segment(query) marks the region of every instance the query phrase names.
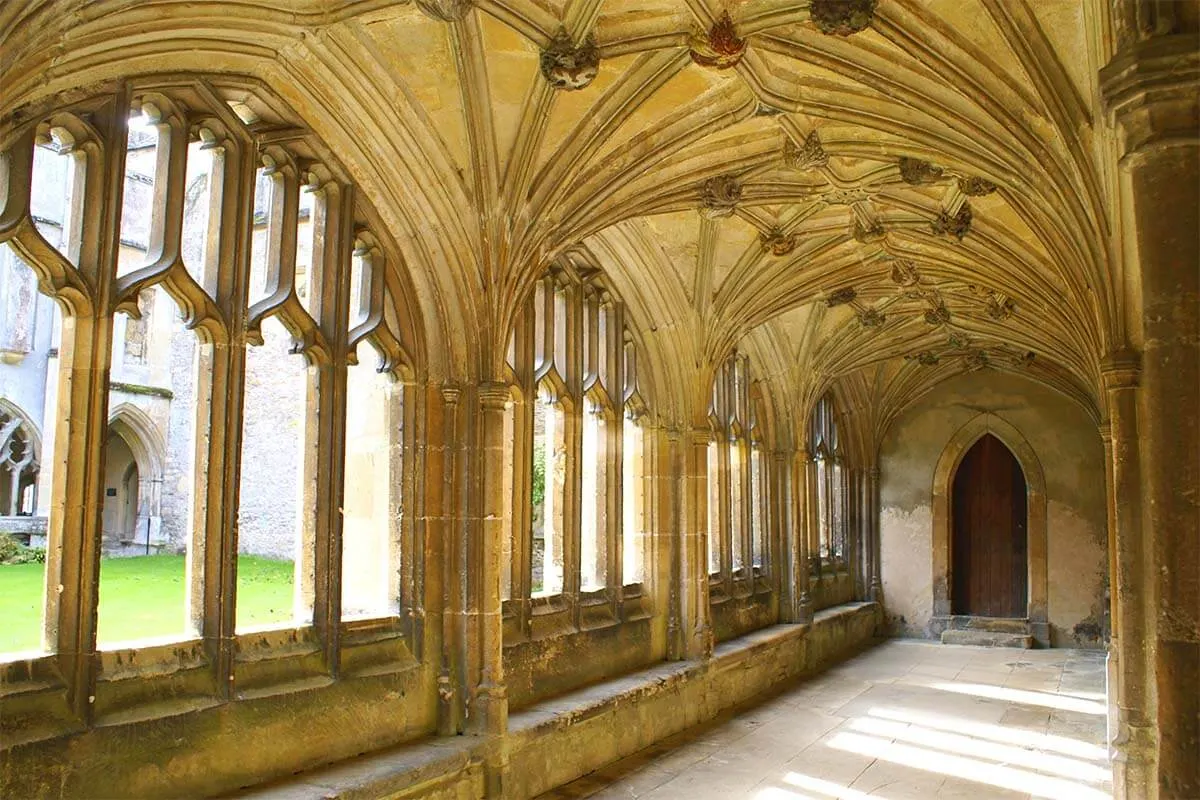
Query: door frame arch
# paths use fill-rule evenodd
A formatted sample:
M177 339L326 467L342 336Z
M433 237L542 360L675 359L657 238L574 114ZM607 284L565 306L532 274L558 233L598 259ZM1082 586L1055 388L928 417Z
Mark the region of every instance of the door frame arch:
M952 609L952 493L954 476L964 455L980 438L989 433L999 439L1016 458L1025 476L1027 491L1028 618L1033 636L1039 647L1049 647L1047 555L1048 547L1046 489L1043 469L1031 445L1016 427L993 413L985 412L973 418L955 432L943 450L934 472L932 502L932 566L933 612L930 632L936 637L949 626Z

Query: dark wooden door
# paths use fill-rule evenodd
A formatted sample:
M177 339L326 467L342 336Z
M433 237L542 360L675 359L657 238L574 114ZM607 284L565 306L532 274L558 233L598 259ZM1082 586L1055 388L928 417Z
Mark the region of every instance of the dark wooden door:
M962 459L954 476L952 492L953 533L952 538L952 610L954 614L991 617L1022 618L1027 617L1027 494L1025 478L1017 460L1002 441L987 433L972 446Z

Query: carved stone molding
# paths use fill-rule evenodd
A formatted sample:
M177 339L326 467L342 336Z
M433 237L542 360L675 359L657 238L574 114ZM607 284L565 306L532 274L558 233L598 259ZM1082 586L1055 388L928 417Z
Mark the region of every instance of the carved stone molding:
M938 235L949 235L954 236L961 241L970 230L972 219L972 212L969 204L964 202L958 213L952 216L943 209L931 224L932 232Z
M900 287L911 287L917 285L920 280L920 274L916 267L912 262L906 260L898 259L892 262L892 267L890 275L891 280Z
M825 193L822 197L823 200L831 205L850 205L870 199L870 195L867 191L860 189L835 189Z
M694 33L690 40L690 56L695 63L702 66L722 70L732 68L740 62L747 48L747 41L737 36L736 28L729 14L726 10L714 22L708 31Z
M970 197L977 197L989 195L996 191L997 187L995 184L981 177L974 176L959 178L958 185L962 193Z
M924 318L927 323L933 326L939 326L948 323L951 318L951 314L948 308L944 304L940 303L925 312Z
M886 238L886 230L880 223L876 221L869 227L864 226L861 221L856 220L853 229L853 236L858 242L866 244L877 243Z
M968 352L965 357L964 361L966 368L970 371L976 371L987 367L991 364L988 355L984 350L976 349Z
M741 198L743 188L733 175L721 175L709 179L704 182L702 189L702 211L708 218L713 219L731 216Z
M1009 319L1015 311L1015 304L1011 299L996 293L991 293L987 298L985 302L985 309L988 316L997 321L1003 321Z
M857 316L859 323L865 328L877 328L882 326L886 319L885 315L873 307L866 307L857 312Z
M825 301L827 307L831 308L853 302L857 298L857 293L855 289L851 287L845 287L833 291L827 297Z
M541 51L540 66L542 74L553 88L563 90L578 90L586 87L592 82L598 73L600 60L599 51L591 37L576 45L565 31L560 31L548 48Z
M878 0L812 0L810 7L811 19L822 32L831 35L848 36L866 29L871 25Z
M907 157L901 157L898 162L899 171L903 181L911 185L919 185L934 182L942 177L944 170L934 165L930 162L919 159Z
M1105 105L1119 124L1124 138L1126 157L1160 147L1195 146L1200 139L1200 52L1196 49L1194 35L1175 34L1153 37L1131 45L1120 52L1100 72L1101 90Z
M427 15L435 19L446 22L452 22L462 20L473 4L473 0L415 0L417 7Z
M823 148L818 132L814 130L806 136L803 145L797 146L791 138L787 139L784 146L784 163L793 169L805 170L826 165L828 161L828 156Z
M904 356L906 361L914 361L923 366L933 366L940 362L940 358L936 353L931 350L926 350L920 352L915 355Z
M795 234L786 233L775 227L770 231L759 236L764 250L774 256L784 256L790 254L795 248L797 242Z

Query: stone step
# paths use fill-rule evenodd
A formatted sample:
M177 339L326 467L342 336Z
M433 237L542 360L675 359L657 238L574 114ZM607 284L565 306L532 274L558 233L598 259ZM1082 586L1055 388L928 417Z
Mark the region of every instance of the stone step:
M964 645L990 647L1003 647L1025 649L1031 649L1035 646L1033 636L1026 633L1011 633L982 630L961 630L947 629L941 635L941 640L943 645Z
M1008 618L1000 618L958 615L950 618L950 629L959 631L972 630L988 631L996 633L1029 634L1030 630L1028 619Z

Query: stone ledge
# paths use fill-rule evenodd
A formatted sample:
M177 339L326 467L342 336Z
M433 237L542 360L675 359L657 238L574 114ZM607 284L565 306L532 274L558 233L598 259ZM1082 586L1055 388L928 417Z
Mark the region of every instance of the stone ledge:
M510 716L507 745L509 768L505 784L506 796L530 798L713 717L727 709L780 688L780 684L828 666L872 641L877 609L875 603L853 603L817 612L811 625L777 624L718 645L709 661L667 662L544 701ZM483 762L487 740L466 736L432 739L357 758L232 796L271 800L327 800L386 796L397 798L474 798L483 796Z

